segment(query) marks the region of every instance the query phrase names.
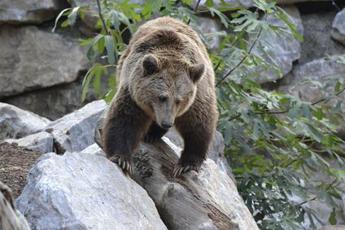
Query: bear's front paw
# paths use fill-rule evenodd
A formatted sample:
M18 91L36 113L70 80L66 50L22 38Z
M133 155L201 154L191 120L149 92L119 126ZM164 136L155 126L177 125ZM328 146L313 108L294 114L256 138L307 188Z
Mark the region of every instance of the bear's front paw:
M125 174L133 175L133 171L131 161L128 157L120 155L114 155L110 157L109 160L117 164L122 170Z
M176 178L177 177L181 176L181 175L186 173L192 170L196 171L197 172L198 172L201 166L200 165L196 165L192 164L193 165L187 165L183 166L179 164L178 164L174 167L173 171L172 176Z

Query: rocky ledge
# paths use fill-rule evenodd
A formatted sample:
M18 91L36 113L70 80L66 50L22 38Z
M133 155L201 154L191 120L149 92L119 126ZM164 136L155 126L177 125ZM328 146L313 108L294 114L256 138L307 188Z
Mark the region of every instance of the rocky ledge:
M191 172L179 178L171 178L171 171L178 158L183 144L177 133L173 131L154 145L142 143L133 157L134 172L131 178L124 174L117 165L108 160L101 148L96 142L99 137L97 133L97 120L101 120L102 116L107 107L104 101L97 101L87 105L82 108L55 121L50 121L35 115L47 123L38 129L30 129L18 139L14 138L3 140L32 150L25 154L41 152L41 156L29 171L26 184L15 203L18 210L24 215L31 229L104 229L110 226L114 229L241 229L258 229L254 220L239 194L232 178L230 170L225 170L228 166L223 154L223 140L219 132L215 137L209 153L210 158L206 160L199 173ZM6 117L19 116L14 113L4 113L0 116ZM23 124L23 120L14 119L11 124L14 128L19 121ZM1 218L8 218L9 214L3 212ZM11 110L18 109L10 105ZM18 211L14 211L20 220L19 216ZM3 103L3 107L9 106Z

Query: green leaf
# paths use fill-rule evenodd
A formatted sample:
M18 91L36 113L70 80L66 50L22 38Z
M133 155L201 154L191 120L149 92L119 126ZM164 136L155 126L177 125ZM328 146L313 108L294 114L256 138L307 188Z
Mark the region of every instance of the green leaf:
M336 217L336 211L334 207L328 219L328 222L332 225L336 225L337 222Z
M105 45L106 47L108 60L109 64L114 64L115 62L115 56L114 41L112 36L108 35L106 35L105 38Z

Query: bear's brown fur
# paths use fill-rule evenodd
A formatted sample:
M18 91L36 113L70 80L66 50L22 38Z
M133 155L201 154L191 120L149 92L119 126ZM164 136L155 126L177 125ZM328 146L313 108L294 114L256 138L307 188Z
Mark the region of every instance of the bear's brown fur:
M177 165L172 173L177 176L190 170L198 170L205 159L209 146L214 134L218 117L216 102L213 68L205 47L195 31L187 25L177 20L167 17L162 17L143 24L133 36L127 48L119 59L117 74L119 78L118 91L112 102L103 127L103 146L108 157L120 165L124 171L131 171L131 153L135 150L142 139L151 142L161 138L173 124L184 139L184 149Z

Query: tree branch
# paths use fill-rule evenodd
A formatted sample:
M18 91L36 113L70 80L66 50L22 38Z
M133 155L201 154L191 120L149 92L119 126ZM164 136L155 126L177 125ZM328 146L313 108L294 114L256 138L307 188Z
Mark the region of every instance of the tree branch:
M98 12L100 19L102 23L102 26L104 30L108 35L109 33L109 32L106 26L106 24L102 14L100 0L96 0L98 8Z
M270 111L258 112L253 113L257 115L264 114L282 114L287 113L290 109L289 107L288 109L279 111ZM324 97L311 103L311 106L314 106L321 103L326 101L330 99L328 97ZM237 114L229 118L228 121L231 121L240 118L241 114ZM335 94L334 97L337 97L344 92L345 92L345 86L344 88Z

